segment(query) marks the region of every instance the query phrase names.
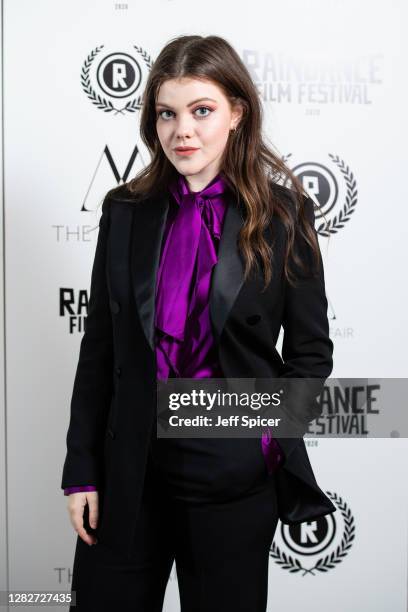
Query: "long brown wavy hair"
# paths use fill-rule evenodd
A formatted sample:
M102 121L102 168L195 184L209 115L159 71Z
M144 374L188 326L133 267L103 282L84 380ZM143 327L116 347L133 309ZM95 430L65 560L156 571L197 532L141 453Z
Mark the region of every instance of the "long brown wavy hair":
M157 114L155 105L159 88L166 80L184 77L209 79L220 87L232 106L239 102L243 107L243 115L235 131L230 133L223 155L220 169L226 181L244 207L244 222L238 237L238 247L243 256L245 265L245 280L260 261L263 269L265 290L272 277L273 250L264 236L274 214L278 215L285 227L287 236L284 264L284 275L292 285L295 280L289 264L290 257L296 265L303 269L305 264L294 250L295 232L299 232L311 248L315 267L320 264L320 253L316 233L305 213L304 198L308 197L296 176L264 141L262 134L262 107L258 93L247 69L236 51L224 38L217 36L184 35L170 40L161 51L150 71L142 100L140 134L151 155L151 162L126 184L127 189L135 196L145 197L165 188L178 172L164 153L156 131ZM291 184L291 189L282 189L278 184L282 182Z

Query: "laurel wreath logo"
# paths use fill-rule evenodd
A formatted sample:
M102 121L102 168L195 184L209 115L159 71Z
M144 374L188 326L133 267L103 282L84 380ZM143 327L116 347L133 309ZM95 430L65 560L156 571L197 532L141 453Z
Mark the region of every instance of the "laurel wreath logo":
M270 549L270 555L282 569L287 569L290 573L303 572L303 576L308 574L315 575L315 571L324 572L335 567L346 557L355 537L355 523L350 509L340 496L335 493L331 493L326 491L326 493L335 504L341 513L344 521L344 532L341 543L337 547L332 553L318 559L314 566L310 568L303 567L299 559L286 554L273 542Z
M112 101L98 94L92 87L90 79L90 70L95 59L100 52L104 48L104 44L92 50L85 60L81 70L81 82L83 90L92 103L105 112L113 112L116 114L123 114L128 111L132 113L140 109L142 105L142 97L140 96L128 101L123 108L117 108L113 105ZM149 70L151 69L153 63L151 58L148 53L138 46L134 45L133 47L142 58Z
M322 222L316 229L317 233L327 238L330 234L334 234L344 227L344 224L351 219L350 218L355 209L357 202L357 197L358 191L356 185L356 180L351 170L339 156L329 154L329 156L339 169L344 176L347 188L346 196L346 200L342 208L339 213L326 222ZM282 156L282 160L286 165L286 163L292 155L290 152L289 154Z

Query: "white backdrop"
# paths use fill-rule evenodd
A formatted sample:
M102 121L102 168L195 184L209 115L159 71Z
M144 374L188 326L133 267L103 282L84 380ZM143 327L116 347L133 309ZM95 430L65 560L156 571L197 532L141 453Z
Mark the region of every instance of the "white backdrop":
M5 440L5 388L4 351L2 351L0 356L1 364L0 387L2 409L0 415L0 484L0 586L0 590L5 590L7 586L7 538L6 515L6 463ZM1 310L0 339L2 346L4 345L4 270L2 265L0 274L1 278L0 297ZM3 237L3 215L0 216L0 244L1 252L3 253L4 242ZM0 153L0 177L1 183L3 186L3 146ZM3 117L3 83L1 78L0 89L1 93L0 98L0 111ZM0 27L0 44L2 47L3 32L3 28ZM3 143L3 121L1 121L0 130ZM1 13L0 19L1 27L3 16Z
M47 0L4 0L4 137L5 291L7 384L6 407L0 418L0 438L8 443L0 461L2 479L0 525L8 509L8 556L0 587L11 589L69 589L75 541L60 484L71 395L85 310L80 308L81 292L88 291L102 196L120 180L129 180L149 159L138 133L139 109L122 110L142 93L149 66L168 39L180 34L220 34L232 43L250 69L264 102L266 136L302 178L327 213L330 237L319 237L324 259L336 377L405 377L407 336L405 278L407 210L403 184L406 162L406 6L403 0L362 2L319 0L262 1L222 3L212 0L198 5L182 0L117 3L99 0L58 3ZM309 454L319 483L339 508L333 519L290 532L278 529L270 559L269 610L333 611L405 612L407 608L407 532L406 439L358 440L310 439ZM112 62L136 73L123 91L107 78ZM165 611L178 611L177 578L173 568L166 595ZM8 485L6 490L2 465L6 459ZM128 175L124 173L135 151L136 155Z

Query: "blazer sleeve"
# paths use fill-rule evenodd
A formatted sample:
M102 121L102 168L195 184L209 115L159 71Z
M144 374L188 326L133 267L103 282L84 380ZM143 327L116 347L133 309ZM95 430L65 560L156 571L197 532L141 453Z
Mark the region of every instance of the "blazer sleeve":
M333 370L333 343L329 336L329 325L327 313L328 304L326 296L323 264L321 258L317 272L311 269L312 259L312 250L301 235L296 231L294 246L300 257L308 266L306 273L296 266L292 266L298 280L295 287L285 281L285 293L282 325L284 332L282 347L283 366L280 376L284 378L301 378L318 379L312 383L306 380L303 389L297 381L287 387L293 392L287 396L289 410L295 406L301 410L303 419L308 410L312 420L321 414L321 408L315 400L322 390L326 379ZM276 437L283 451L285 462L301 439L288 437L282 438ZM308 220L316 235L315 224L314 201L310 198L305 199L305 212Z
M70 407L70 419L66 439L67 452L63 468L61 488L65 489L69 487L91 485L99 488L102 478L104 434L113 388L112 372L113 368L113 333L106 273L106 261L110 216L110 198L106 196L103 203L96 248L91 276L91 285L85 329L81 342Z

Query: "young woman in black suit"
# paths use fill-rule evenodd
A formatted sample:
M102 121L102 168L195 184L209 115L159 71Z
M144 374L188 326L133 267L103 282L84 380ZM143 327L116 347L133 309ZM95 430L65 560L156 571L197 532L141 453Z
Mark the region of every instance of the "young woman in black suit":
M314 204L291 171L263 141L261 101L250 75L235 50L221 37L182 36L169 42L160 53L148 77L141 116L141 137L151 153L151 161L133 180L110 191L104 199L92 276L88 314L74 385L62 485L67 496L70 519L78 534L72 585L79 610L131 610L147 612L160 611L173 560L176 565L182 612L257 612L266 611L269 549L279 520L293 525L332 513L336 508L317 485L302 438L202 439L156 439L156 380L171 377L198 378L314 378L323 381L331 374L333 345L329 337L323 266L314 224ZM284 330L282 355L274 348L282 325Z

